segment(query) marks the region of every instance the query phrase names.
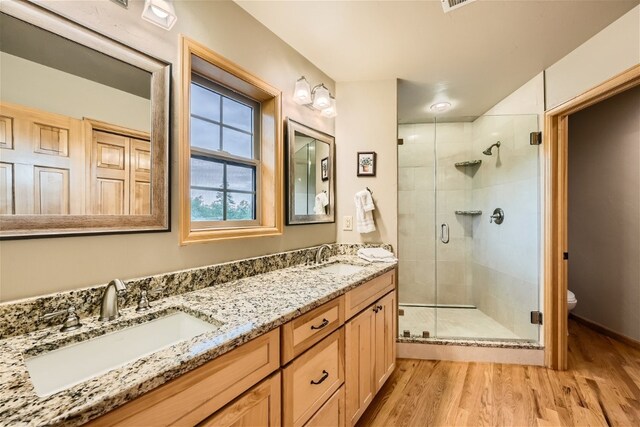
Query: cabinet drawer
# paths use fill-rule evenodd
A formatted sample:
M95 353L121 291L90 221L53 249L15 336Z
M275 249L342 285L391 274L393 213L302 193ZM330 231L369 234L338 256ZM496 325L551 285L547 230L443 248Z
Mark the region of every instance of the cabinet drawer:
M305 425L305 427L345 427L345 397L344 386L341 386L329 399L313 416Z
M311 417L333 394L344 383L344 328L340 328L302 355L296 359L283 370L283 420L285 426L303 426Z
M197 427L254 427L258 426L271 427L279 427L281 424L280 418L281 412L281 379L279 371L271 377L258 384L228 405L211 416L204 421L199 423Z
M390 291L394 289L396 281L396 270L394 269L363 284L345 294L345 318L348 319L364 309L381 297Z
M251 341L226 354L151 391L115 410L93 421L90 425L101 426L119 425L130 426L152 425L156 426L175 425L187 425L192 426L200 422L257 383L279 367L279 330L274 330Z
M341 326L344 322L344 295L343 295L289 322L282 327L282 363L286 364Z

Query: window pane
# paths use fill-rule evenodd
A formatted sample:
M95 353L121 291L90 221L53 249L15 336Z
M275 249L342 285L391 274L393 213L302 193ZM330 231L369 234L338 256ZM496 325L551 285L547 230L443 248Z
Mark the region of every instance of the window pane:
M227 220L251 220L255 219L254 210L254 194L227 192Z
M223 193L218 191L200 190L191 189L191 221L218 221L223 220L223 201L224 197Z
M248 132L252 132L252 109L245 105L223 96L223 124L247 131Z
M191 145L197 147L218 151L220 150L220 139L219 126L193 117L191 119Z
M228 152L231 154L247 158L253 158L253 144L251 135L240 132L229 128L223 127L223 150Z
M254 167L238 166L229 164L227 167L227 188L231 190L254 191Z
M191 114L200 116L215 121L220 122L220 95L210 90L204 88L192 82L191 87Z
M195 157L191 157L191 186L215 188L218 189L223 189L224 183L224 165L221 163L207 160Z

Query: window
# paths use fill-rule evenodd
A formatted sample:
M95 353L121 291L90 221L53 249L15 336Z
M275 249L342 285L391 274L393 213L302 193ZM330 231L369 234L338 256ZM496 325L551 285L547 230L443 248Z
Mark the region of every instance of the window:
M280 105L280 92L209 50L183 37L183 76L187 77L182 86L180 162L181 171L181 243L217 239L282 234L282 163Z
M201 222L200 226L207 226L206 222L225 221L257 221L256 184L257 172L259 165L259 103L240 95L193 73L191 83L190 116L191 176L191 222Z

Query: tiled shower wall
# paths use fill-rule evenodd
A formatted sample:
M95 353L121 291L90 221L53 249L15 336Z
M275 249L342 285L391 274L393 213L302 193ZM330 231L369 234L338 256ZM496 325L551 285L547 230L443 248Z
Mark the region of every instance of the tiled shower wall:
M473 123L472 151L480 155L483 161L472 182L472 204L483 211L483 216L474 218L471 256L469 260L473 281L473 303L482 311L522 338L538 340L538 327L530 324L530 311L538 310L539 228L540 211L538 201L538 147L529 145L529 133L538 130L537 115L516 116L482 116ZM489 223L489 217L495 208L502 208L505 216L504 222L499 225ZM502 142L499 150L493 149L493 155L488 157L480 153L496 141Z

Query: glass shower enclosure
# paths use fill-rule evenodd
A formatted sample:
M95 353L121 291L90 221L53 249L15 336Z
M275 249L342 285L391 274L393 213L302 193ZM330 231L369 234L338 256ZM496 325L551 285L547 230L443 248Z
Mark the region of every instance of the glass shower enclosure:
M530 144L530 134L538 131L538 117L533 115L493 116L485 115L472 122L405 124L399 125L399 137L403 142L398 148L399 306L399 336L420 339L510 340L534 342L539 341L539 325L531 323L531 313L539 310L540 223L539 146Z

